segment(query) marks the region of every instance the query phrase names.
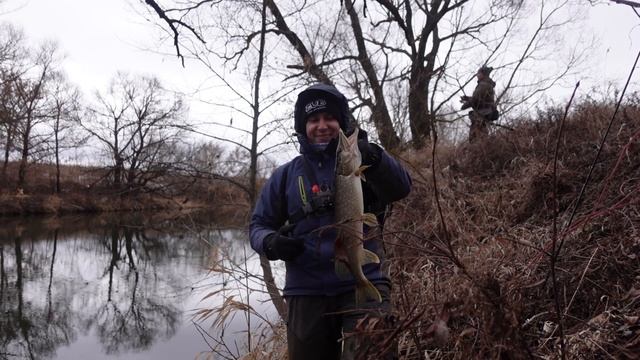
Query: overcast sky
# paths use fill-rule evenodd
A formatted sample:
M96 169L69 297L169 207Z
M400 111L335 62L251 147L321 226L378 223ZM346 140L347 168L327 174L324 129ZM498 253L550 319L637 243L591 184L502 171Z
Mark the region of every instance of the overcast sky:
M86 93L104 87L118 70L125 70L134 73L144 73L157 75L166 86L189 91L206 82L206 74L198 71L195 65L188 65L186 69L182 67L169 43L164 50L169 55L163 56L147 49L157 47L161 32L139 15L146 10L142 0L0 0L1 20L10 22L21 27L29 40L35 44L48 39L57 40L61 48L67 56L64 66L72 82L79 85ZM640 18L627 6L612 3L590 9L590 22L593 32L598 35L600 44L594 55L595 63L591 75L599 82L612 80L622 87L640 47ZM640 73L635 76L634 90L638 90ZM192 107L192 116L200 116L197 105ZM567 89L567 99L571 89Z
M594 70L602 75L600 80L610 79L616 80L623 85L627 78L637 55L640 50L640 17L628 6L611 3L606 5L590 8L590 22L596 35L599 39L600 45L595 54L600 65ZM634 78L636 85L640 83L640 76L637 69ZM640 7L636 10L640 13Z
M4 11L2 19L19 26L23 29L29 41L36 43L46 40L56 40L66 55L65 67L72 81L87 90L102 86L119 70L127 70L133 73L153 73L178 85L189 80L189 72L183 68L173 55L163 56L148 50L157 46L160 32L147 22L137 13L144 10L143 4L136 0L4 0L1 4Z

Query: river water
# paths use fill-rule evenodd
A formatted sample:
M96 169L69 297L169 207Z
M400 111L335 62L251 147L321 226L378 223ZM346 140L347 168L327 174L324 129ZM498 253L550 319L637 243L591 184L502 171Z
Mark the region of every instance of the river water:
M152 215L127 214L121 215L0 220L0 359L166 359L223 358L222 353L212 352L212 347L228 345L236 357L244 352L248 332L254 334L265 330L265 322L251 316L247 322L246 312L232 313L222 322L224 328L213 326L217 314L201 319L202 310L214 309L230 299L242 303L248 303L263 316L275 322L276 315L266 298L260 281L244 274L261 274L258 258L248 245L246 231L218 228L212 219L156 214Z

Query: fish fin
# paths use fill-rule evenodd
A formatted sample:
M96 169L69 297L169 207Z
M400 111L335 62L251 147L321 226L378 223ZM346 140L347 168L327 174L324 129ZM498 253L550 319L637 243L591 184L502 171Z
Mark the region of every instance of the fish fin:
M361 249L364 251L360 252L360 257L362 265L368 264L371 263L380 263L380 261L378 257L375 253L371 251L366 249Z
M364 174L364 172L368 167L369 169L370 165L361 165L354 173L354 175L359 177L363 180L366 181Z
M372 213L364 213L362 217L364 224L365 224L371 227L374 227L379 225L377 219L377 217Z
M351 278L352 276L350 271L347 265L344 261L336 259L334 263L335 263L335 272L338 277L342 280L347 280Z
M368 299L377 301L379 303L383 302L381 296L378 290L371 282L367 280L367 281L360 284L356 284L355 296L356 304L363 304Z

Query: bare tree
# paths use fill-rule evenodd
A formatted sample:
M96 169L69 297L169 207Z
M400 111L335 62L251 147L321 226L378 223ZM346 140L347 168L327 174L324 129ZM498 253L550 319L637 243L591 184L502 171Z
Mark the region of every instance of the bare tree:
M27 51L24 45L24 34L9 24L0 24L0 139L2 139L4 145L2 170L0 174L0 184L5 184L7 175L7 168L10 154L12 150L18 118L17 100L15 90L16 81L23 74L25 65L24 63L27 56Z
M78 89L70 84L62 73L56 73L53 77L53 82L50 92L51 104L50 121L51 131L53 138L52 150L55 162L56 174L55 193L60 193L61 188L60 181L60 153L62 149L76 147L84 142L79 133L75 131L75 127L80 115L80 93Z
M420 148L436 129L433 122L459 120L457 97L472 80L476 69L489 61L506 80L499 86L503 114L536 100L546 91L577 70L587 48L568 46L567 40L559 36L581 19L575 5L566 0L527 1L523 0L493 0L489 2L474 2L467 0L439 0L427 2L395 2L384 0L365 2L345 1L342 8L338 3L275 1L266 0L269 18L265 31L279 36L266 38L273 44L266 49L277 49L282 40L287 42L293 51L270 51L265 68L294 83L316 81L338 85L350 90L352 109L357 111L364 124L372 124L383 146L394 149L402 141L409 141ZM222 60L239 62L260 32L256 23L234 26L234 13L240 10L234 1L193 0L164 10L157 5L153 7L167 25L176 47L207 41L223 46L227 51L221 55ZM407 105L408 119L393 118L398 110L389 108L388 103L392 100ZM552 58L558 60L558 52L563 53L561 66L539 66ZM260 2L255 1L242 11L258 11ZM411 139L398 136L406 126L410 129ZM216 34L200 30L207 27L219 29ZM403 92L404 100L398 98L398 91ZM195 42L187 38L196 33ZM538 13L536 19L527 15ZM218 26L223 21L227 27ZM211 21L205 19L224 19Z
M528 27L529 19L524 16L524 1L505 1L497 0L486 3L479 2L440 0L422 4L418 2L393 2L385 0L377 0L369 9L370 20L362 30L353 26L354 41L365 41L374 57L371 62L377 64L385 87L398 87L393 84L400 83L406 94L412 142L414 146L421 147L436 129L434 122L444 120L451 121L450 115L457 105L454 101L462 88L472 80L476 69L484 63L491 62L493 66L512 70L512 74L519 74L530 69L531 64L521 68L509 68L510 64L518 61L510 59L525 45L519 37L529 32ZM570 14L566 13L549 18L545 27L539 31L534 30L529 40L541 45L534 51L525 51L519 58L523 62L534 63L544 61L543 51L552 49L555 43L541 41L545 34L553 32L550 27L561 28L569 24ZM527 83L519 75L517 83L508 82L502 93L510 93L515 89L523 89L529 95L560 77L568 75L566 71L551 75L541 71L535 82ZM567 1L546 1L542 2L528 2L527 12L554 7L558 9L569 8ZM367 84L374 92L377 84L369 80ZM350 12L356 14L362 14L362 10ZM571 62L568 67L576 66L576 62Z
M166 148L180 138L180 134L187 128L184 117L185 107L180 97L163 88L157 78L140 76L132 77L120 72L112 82L106 94L96 93L97 103L89 108L89 117L80 120L81 126L100 144L112 163L110 170L114 189L134 193L148 187L152 181L165 173L169 164L163 162Z
M27 72L15 81L14 88L18 111L17 133L20 138L19 150L20 154L17 188L23 188L26 181L26 175L29 159L37 151L41 150L42 145L47 141L46 136L40 128L47 119L48 115L47 100L47 89L54 71L57 52L57 45L53 43L46 43L37 50L34 56L33 65Z
M23 32L12 25L8 23L0 23L0 73L2 73L2 82L14 78L8 74L11 73L20 73L15 70L22 60L26 59L26 49L24 43L25 40Z
M373 96L369 97L363 97L361 90L357 92L362 103L369 107L371 115L371 121L376 127L381 142L387 149L394 149L400 147L400 139L394 130L391 115L387 105L387 100L385 99L383 82L380 81L378 73L368 53L363 32L361 27L359 14L355 9L353 0L345 0L345 6L349 15L352 30L357 49L357 58L365 75ZM355 82L351 87L359 90L359 85Z
M0 125L2 128L2 134L4 138L4 146L2 171L0 176L3 186L7 180L7 169L10 155L13 148L13 144L18 118L14 90L14 81L3 81L0 94Z

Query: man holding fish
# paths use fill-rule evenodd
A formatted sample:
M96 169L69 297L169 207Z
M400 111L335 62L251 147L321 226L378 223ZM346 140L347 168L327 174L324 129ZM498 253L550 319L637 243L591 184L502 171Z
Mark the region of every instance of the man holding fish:
M350 336L359 320L368 317L387 319L391 312L389 299L391 282L384 263L381 234L388 205L407 196L411 187L411 179L405 169L382 148L369 142L364 131L349 127L349 112L347 99L335 87L317 83L301 92L295 105L294 119L301 155L276 169L265 185L254 210L250 226L250 237L252 248L270 260L284 260L286 267L286 280L283 292L288 306L287 333L289 360L306 359L354 359L367 353L372 344L361 337ZM397 356L391 348L385 358L393 359Z

